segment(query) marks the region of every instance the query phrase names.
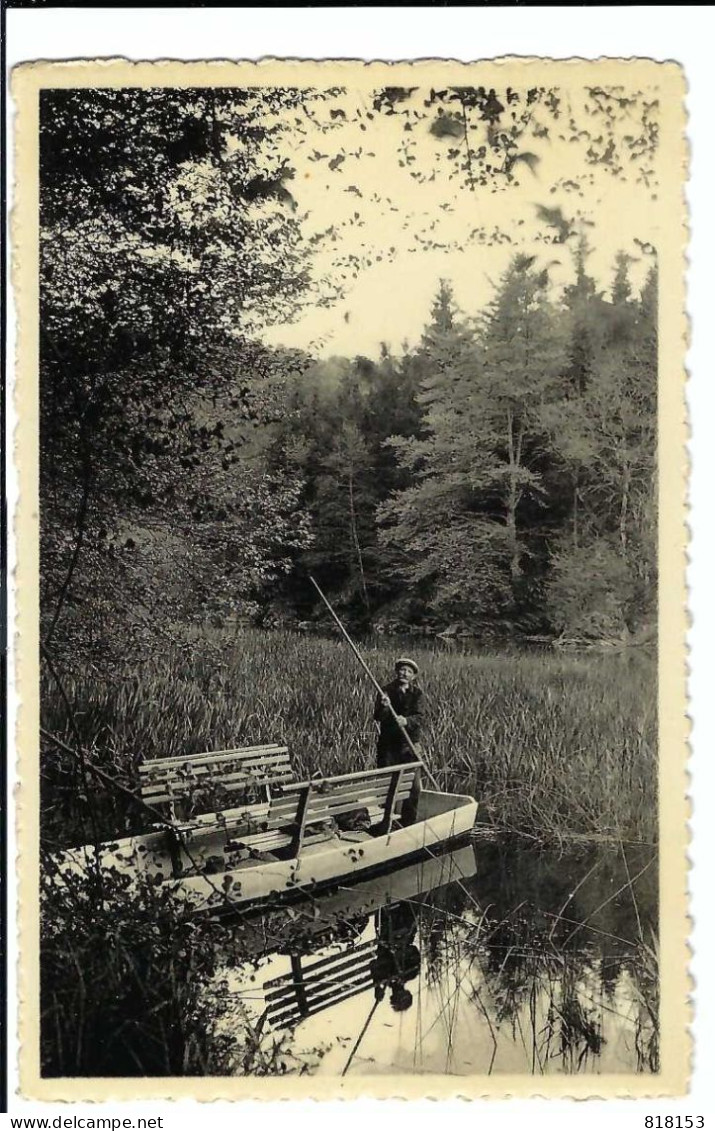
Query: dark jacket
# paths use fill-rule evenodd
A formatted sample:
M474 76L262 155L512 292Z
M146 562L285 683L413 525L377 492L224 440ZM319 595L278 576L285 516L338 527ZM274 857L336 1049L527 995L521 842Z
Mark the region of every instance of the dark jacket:
M379 725L379 734L377 748L379 766L381 759L389 759L385 764L414 760L414 756L407 743L402 732L389 711L382 703L379 695L376 700L374 716ZM424 706L424 697L420 688L412 684L403 691L400 687L399 681L395 679L383 687L383 693L388 695L396 714L404 716L407 721L405 729L413 743L417 743L420 738Z
M420 951L414 944L417 931L417 918L412 907L405 903L381 910L378 921L376 956L370 967L377 1000L383 1000L386 988L390 986L393 992L393 1007L398 1008L409 1008L410 994L400 1007L394 1004L395 990L405 989L406 983L419 976L421 962Z

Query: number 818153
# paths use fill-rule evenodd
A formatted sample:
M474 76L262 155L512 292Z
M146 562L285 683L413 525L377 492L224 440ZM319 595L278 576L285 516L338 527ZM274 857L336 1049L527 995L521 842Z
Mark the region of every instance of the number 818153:
M680 1131L680 1129L698 1129L704 1127L704 1116L669 1116L646 1116L644 1119L644 1127L656 1131L663 1131L663 1129L673 1129L673 1131Z

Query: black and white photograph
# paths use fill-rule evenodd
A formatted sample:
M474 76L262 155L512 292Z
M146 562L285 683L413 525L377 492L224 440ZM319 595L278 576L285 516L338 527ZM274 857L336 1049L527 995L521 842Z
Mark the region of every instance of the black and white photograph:
M35 361L25 371L28 418L35 414L37 503L24 511L37 562L36 720L25 714L29 778L40 788L24 806L28 865L25 1090L42 1098L71 1098L164 1095L171 1080L188 1096L351 1095L467 1093L571 1096L676 1094L687 1078L684 643L682 568L684 203L683 76L676 64L608 60L571 63L534 59L470 64L48 64L16 74L16 95L36 187L37 233L22 270L36 276Z

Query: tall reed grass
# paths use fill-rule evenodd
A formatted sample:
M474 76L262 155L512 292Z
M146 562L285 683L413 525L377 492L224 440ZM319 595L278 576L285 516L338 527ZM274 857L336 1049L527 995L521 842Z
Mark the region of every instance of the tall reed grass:
M501 829L517 829L540 838L569 835L654 842L656 838L657 720L655 661L645 656L632 657L453 654L413 646L429 708L423 740L425 760L443 788L472 793L481 801L480 818ZM43 675L42 698L43 726L75 745L78 738L99 764L115 768L127 781L141 758L268 742L287 744L300 775L356 771L374 765L373 691L344 644L337 640L300 636L283 632L246 631L230 638L198 636L189 650L166 653L121 678L105 682L90 676L68 678L63 685L75 726L55 682L47 672ZM387 641L364 646L363 656L380 681L390 679L395 650Z

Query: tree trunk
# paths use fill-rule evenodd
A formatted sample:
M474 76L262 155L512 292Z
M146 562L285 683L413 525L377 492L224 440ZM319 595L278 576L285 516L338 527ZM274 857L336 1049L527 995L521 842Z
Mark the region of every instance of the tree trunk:
M351 532L353 543L355 549L359 573L361 591L365 607L369 612L369 602L366 585L362 554L358 534L354 498L354 490L353 467L350 463L348 470L348 480L349 508Z
M516 513L519 497L517 478L517 472L520 461L523 436L523 427L520 431L515 444L513 414L510 407L507 411L507 429L509 464L509 484L507 498L507 508L506 523L509 536L510 554L510 573L513 586L517 583L521 575L520 562L520 555L517 537Z

